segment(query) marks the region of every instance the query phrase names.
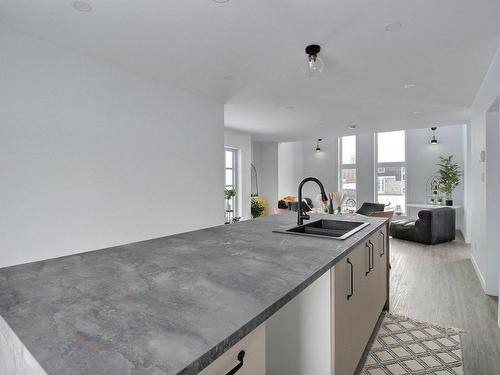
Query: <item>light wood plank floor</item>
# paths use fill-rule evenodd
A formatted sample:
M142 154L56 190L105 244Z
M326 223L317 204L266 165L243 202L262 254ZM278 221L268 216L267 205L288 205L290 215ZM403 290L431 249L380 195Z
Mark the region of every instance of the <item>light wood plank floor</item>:
M496 325L498 299L485 295L471 263L469 246L461 240L439 245L428 246L391 238L391 291L390 306L391 312L408 316L412 318L446 326L460 328L466 331L462 336L463 340L465 375L500 375L500 328Z

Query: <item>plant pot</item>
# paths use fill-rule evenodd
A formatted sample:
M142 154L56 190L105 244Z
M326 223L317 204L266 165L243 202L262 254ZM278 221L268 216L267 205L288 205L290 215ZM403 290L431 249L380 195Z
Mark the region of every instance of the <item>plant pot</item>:
M453 206L453 200L449 199L448 201L448 199L445 201L445 205L448 206Z

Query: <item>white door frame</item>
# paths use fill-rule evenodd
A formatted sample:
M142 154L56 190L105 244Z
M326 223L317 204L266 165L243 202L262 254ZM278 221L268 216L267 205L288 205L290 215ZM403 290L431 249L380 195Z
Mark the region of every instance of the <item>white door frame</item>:
M486 284L487 293L493 295L498 295L500 288L500 250L498 246L500 239L498 232L498 224L500 221L500 113L499 109L500 105L500 97L498 97L486 113L486 173L485 177L486 195L486 233L487 255L488 260L486 274L487 279ZM498 314L498 324L500 327L500 314ZM499 303L499 312L500 310L500 301Z

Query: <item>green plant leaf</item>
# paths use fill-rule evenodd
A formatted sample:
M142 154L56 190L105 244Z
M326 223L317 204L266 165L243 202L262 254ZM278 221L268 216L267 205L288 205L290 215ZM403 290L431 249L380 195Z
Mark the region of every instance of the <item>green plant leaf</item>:
M438 169L440 189L446 195L448 199L451 199L453 191L456 187L460 185L462 175L462 171L459 165L452 160L453 156L449 155L448 157L441 156L438 163L436 165L440 168Z

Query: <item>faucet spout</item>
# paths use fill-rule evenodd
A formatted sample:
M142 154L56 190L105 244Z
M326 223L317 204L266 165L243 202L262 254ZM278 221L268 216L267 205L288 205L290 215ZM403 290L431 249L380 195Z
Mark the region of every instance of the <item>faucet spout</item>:
M302 202L302 190L303 186L306 182L311 181L315 182L319 187L321 192L322 201L327 203L328 199L328 198L325 192L324 186L323 185L317 178L313 177L308 177L304 179L303 179L299 185L298 190L298 208L297 212L298 212L297 224L299 225L303 225L303 221L304 219L309 220L310 216L306 214L307 213L303 211Z

